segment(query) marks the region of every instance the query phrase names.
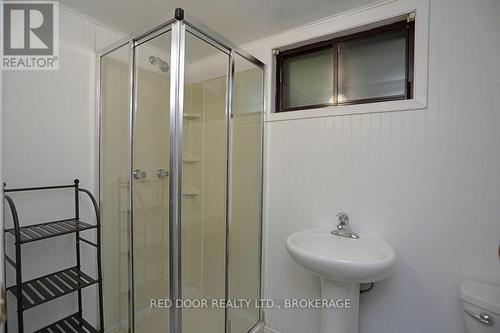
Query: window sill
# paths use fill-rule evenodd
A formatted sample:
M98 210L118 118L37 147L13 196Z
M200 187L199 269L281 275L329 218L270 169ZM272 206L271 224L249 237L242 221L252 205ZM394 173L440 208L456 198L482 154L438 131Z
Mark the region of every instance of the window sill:
M275 113L266 114L266 122L283 121L301 119L316 118L361 114L366 114L390 112L427 109L427 105L415 99L411 99L409 100L402 100L382 102L361 104L352 105L332 106L321 108Z

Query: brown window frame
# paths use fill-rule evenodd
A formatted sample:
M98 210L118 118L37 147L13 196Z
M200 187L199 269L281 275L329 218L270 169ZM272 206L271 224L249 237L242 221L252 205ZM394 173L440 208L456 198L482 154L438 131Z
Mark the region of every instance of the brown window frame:
M329 40L318 42L287 50L281 51L276 55L276 106L275 112L285 112L318 108L341 105L361 104L387 101L413 99L414 53L414 21L409 21L405 20L364 31L334 38ZM376 37L388 33L401 32L406 31L405 78L406 82L405 89L405 93L401 95L377 97L338 102L338 49L341 44L358 40ZM332 48L333 66L333 103L329 103L283 108L283 64L284 60L297 56L308 54L328 48Z

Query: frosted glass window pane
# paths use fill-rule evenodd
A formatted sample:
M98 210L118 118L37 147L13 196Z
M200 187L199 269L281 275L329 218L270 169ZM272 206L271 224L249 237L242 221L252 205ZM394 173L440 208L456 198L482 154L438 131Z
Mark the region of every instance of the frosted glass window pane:
M290 108L330 103L333 103L333 56L332 49L328 48L319 51L284 59L283 64L283 103L282 107L286 109Z
M339 71L338 94L338 103L364 99L381 97L398 96L404 97L405 93L406 75L406 31L400 31L377 36L339 44L338 51L338 65Z

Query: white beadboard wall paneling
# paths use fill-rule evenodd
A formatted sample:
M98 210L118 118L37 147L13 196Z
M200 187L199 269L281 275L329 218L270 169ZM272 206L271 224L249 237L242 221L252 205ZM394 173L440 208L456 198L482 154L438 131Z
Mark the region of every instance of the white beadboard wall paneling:
M497 109L500 104L500 19L500 1L443 0L430 2L428 109L405 112L378 113L267 122L265 245L265 297L275 299L294 297L316 298L321 293L319 280L294 262L286 252L285 243L287 236L296 231L323 225L335 226L335 214L341 211L350 213L354 231L382 237L393 246L397 254L396 270L390 278L376 284L373 290L361 296L360 333L404 332L409 333L432 332L453 333L462 331L462 311L458 296L460 285L464 279L499 285L500 281L500 262L497 254L500 234L500 114ZM281 333L319 332L319 310L295 311L282 310L266 310L266 325ZM253 44L246 49L271 65L271 45L279 45L271 38L259 44ZM326 33L320 24L303 36L309 38ZM386 5L381 5L365 12L367 16ZM267 79L268 86L272 86L270 70ZM295 40L283 38L283 45ZM386 6L392 6L406 1L397 1Z
M95 128L95 84L96 44L100 41L112 42L118 34L61 6L60 15L60 66L58 71L6 71L2 73L2 167L5 181L9 187L16 187L72 183L75 176L81 179L81 186L95 192L95 150L97 142ZM64 236L23 246L23 277L28 279L74 265L74 236ZM28 195L13 194L20 213L21 223L30 224L74 215L72 193L48 192ZM31 331L70 313L76 307L76 299L73 294L25 312L25 330ZM86 315L92 323L96 318L95 288L91 287L84 292ZM82 244L82 264L91 275L95 270L95 250ZM82 217L94 223L90 202L82 197ZM13 314L15 301L9 297L9 312ZM13 270L8 268L8 280L13 283ZM9 322L10 331L16 331L14 319ZM11 226L10 215L7 211L6 225ZM88 238L92 239L95 235L90 232ZM13 248L11 241L9 248Z

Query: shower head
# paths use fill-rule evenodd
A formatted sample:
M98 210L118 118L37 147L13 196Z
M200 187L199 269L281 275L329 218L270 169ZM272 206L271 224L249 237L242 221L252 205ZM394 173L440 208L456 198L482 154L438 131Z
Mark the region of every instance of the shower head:
M150 56L149 59L150 64L155 65L157 65L158 63L159 69L163 72L168 72L169 70L169 66L167 62L158 57L154 56Z

